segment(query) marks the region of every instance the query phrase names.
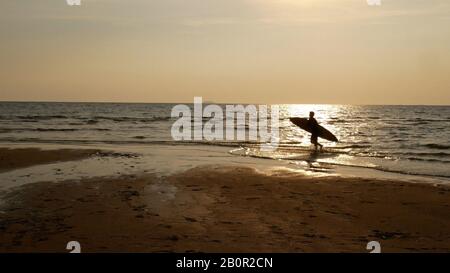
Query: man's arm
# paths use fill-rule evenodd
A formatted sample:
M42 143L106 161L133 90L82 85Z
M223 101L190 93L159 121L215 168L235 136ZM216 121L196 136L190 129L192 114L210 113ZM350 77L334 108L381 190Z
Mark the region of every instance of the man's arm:
M314 118L313 118L310 120L310 124L309 125L312 131L313 132L317 132L318 128L318 123L316 119Z

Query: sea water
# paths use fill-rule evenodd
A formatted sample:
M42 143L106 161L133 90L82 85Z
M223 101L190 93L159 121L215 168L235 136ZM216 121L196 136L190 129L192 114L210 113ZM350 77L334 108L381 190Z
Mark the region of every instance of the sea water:
M280 105L279 138L278 149L271 151L262 151L259 141L173 141L170 128L176 119L171 117L171 110L176 104L86 103L22 102L1 102L0 107L0 141L5 147L9 144L33 144L37 147L44 144L101 146L120 147L132 146L146 148L163 145L176 146L179 151L185 150L191 154L191 160L196 160L192 150L201 146L203 158L206 153L217 154L217 147L223 147L220 151L236 157L263 158L270 160L281 160L311 169L316 164L336 166L347 166L393 173L432 177L446 180L450 180L450 106L399 106L315 105ZM310 134L300 129L289 121L289 117L307 117L310 111L315 111L318 122L337 136L339 143L318 139L325 147L322 152L315 152L310 143Z

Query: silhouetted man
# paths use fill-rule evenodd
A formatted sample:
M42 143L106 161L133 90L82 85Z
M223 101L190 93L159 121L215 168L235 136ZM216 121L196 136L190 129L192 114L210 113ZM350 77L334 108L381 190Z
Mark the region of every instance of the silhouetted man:
M308 125L311 130L311 143L315 145L315 149L317 150L317 147L320 146L320 150L322 150L323 145L319 144L318 141L318 126L319 126L317 121L314 117L315 114L312 110L309 115Z

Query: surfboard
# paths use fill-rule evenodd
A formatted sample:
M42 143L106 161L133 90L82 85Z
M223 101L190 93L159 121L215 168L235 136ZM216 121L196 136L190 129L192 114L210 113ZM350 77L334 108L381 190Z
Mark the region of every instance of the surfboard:
M318 125L318 137L331 141L335 142L339 142L336 136L322 126ZM299 127L304 130L311 133L311 129L308 124L308 119L306 118L299 118L295 117L290 119L291 122Z

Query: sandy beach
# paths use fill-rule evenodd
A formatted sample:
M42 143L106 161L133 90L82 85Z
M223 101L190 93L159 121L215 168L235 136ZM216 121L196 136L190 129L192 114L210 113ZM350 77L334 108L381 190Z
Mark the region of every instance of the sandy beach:
M83 252L368 252L365 247L370 240L379 241L383 252L448 252L450 248L450 190L448 186L359 178L345 178L338 176L309 177L303 174L284 171L264 173L245 166L241 167L215 164L202 166L165 176L149 173L111 177L83 179L79 181L43 182L28 184L1 193L0 222L0 252L66 252L66 243L73 240L80 242ZM99 151L93 150L75 151L67 149L50 152L36 149L1 149L1 171L49 162L82 159Z

